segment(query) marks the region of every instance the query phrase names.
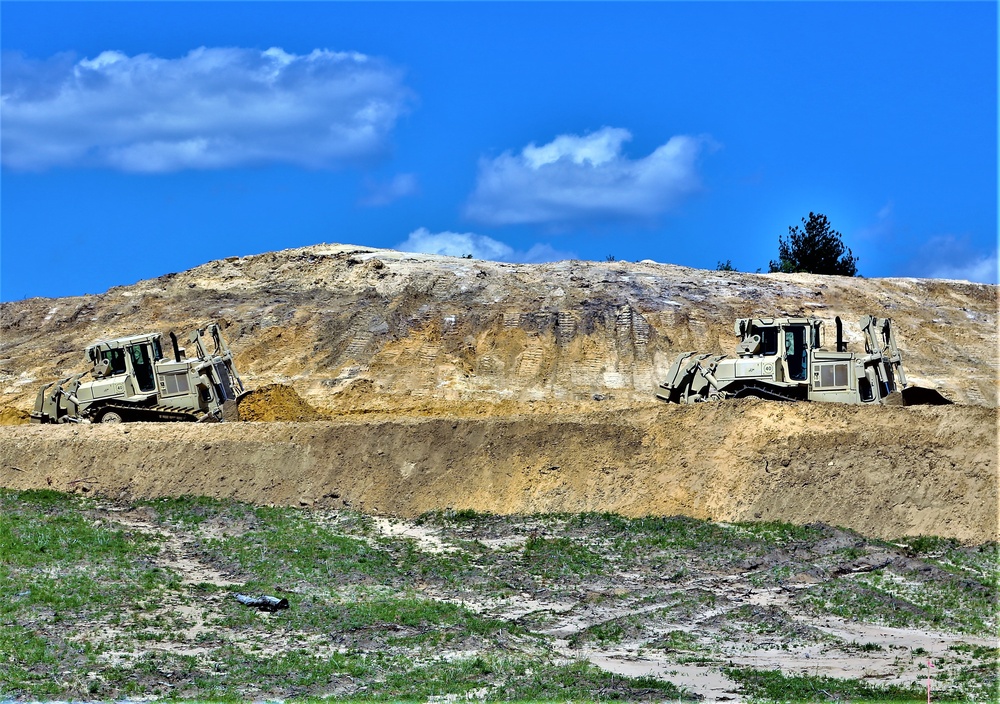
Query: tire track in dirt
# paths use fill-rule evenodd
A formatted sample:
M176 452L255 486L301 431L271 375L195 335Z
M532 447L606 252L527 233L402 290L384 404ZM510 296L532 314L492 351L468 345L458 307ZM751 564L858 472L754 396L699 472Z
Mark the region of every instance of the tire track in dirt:
M154 522L152 516L142 509L120 509L112 507L105 507L104 517L108 520L130 530L157 536L162 549L153 557L154 563L179 575L181 584L190 585L205 583L220 587L225 587L242 583L198 558L198 540L179 530L170 530L161 523Z

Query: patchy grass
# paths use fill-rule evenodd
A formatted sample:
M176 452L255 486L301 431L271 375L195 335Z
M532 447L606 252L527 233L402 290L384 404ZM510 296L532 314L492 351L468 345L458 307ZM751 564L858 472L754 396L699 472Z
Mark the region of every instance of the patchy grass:
M903 575L872 573L836 579L810 590L802 601L820 613L830 613L844 618L882 624L894 627L933 627L973 634L988 635L995 632L998 613L997 594L977 581L967 579L951 581L909 581L915 575L909 572Z
M66 638L81 624L103 619L149 599L160 599L178 589L177 577L151 563L159 549L155 539L133 533L89 515L94 503L50 491L0 492L0 593L7 595L0 602L0 651L7 667L0 667L0 693L28 692L36 696L53 696L61 692L56 675L61 669L72 672L95 663L96 649L90 643L76 644Z
M811 525L802 526L774 521L751 522L741 522L733 525L734 531L741 537L749 540L758 545L775 546L785 546L799 544L812 544L827 536L829 530L819 526Z
M693 697L668 681L648 677L632 678L609 673L583 662L568 664L535 663L521 659L474 657L460 660L439 662L387 677L385 681L376 686L371 695L373 699L396 698L419 701L432 697L478 693L477 698L508 701L561 701L616 700L639 701L689 700Z
M355 514L333 525L321 525L308 512L276 508L250 508L250 530L226 538L209 540L204 543L208 559L221 564L228 563L246 576L249 587L256 588L279 585L289 589L321 589L326 585L363 585L382 584L404 587L417 579L451 583L468 576L469 557L463 554L443 557L420 551L413 540L373 538L370 518Z
M674 700L692 697L666 666L658 677L625 677L602 670L582 659L593 651L718 670L729 656L750 648L834 647L799 622L832 613L868 623L884 623L888 613L899 622L986 635L997 627L996 605L987 597L996 581L996 545L968 546L933 538L911 539L893 545L829 527L762 523L722 524L679 517L626 518L611 514L499 516L463 511L425 514L415 524L450 547L442 553L413 538L380 532L380 524L359 513L260 507L189 496L118 507L49 491L16 493L0 491L0 618L0 699L114 699L132 697L233 701L280 699L423 700L438 696L547 701ZM911 689L879 688L863 680L831 680L731 669L731 677L750 697L807 700L817 688L851 700L907 694ZM982 698L995 690L997 651L977 644L957 642L938 673L946 691ZM889 645L866 641L840 645L859 656L878 658L904 672L927 653L901 656ZM235 593L283 595L292 608L264 614L236 602ZM802 573L818 582L789 593L782 605L761 605L750 596L782 589ZM889 566L861 574L846 574L851 561L875 552L891 554Z
M854 701L867 702L903 702L926 701L926 690L918 686L906 687L895 685L874 685L862 680L837 678L814 675L786 675L777 670L761 670L731 667L723 669L726 675L740 684L742 693L757 700L804 702ZM957 699L937 694L935 701L953 701Z
M29 568L45 565L64 567L86 560L91 563L122 565L137 558L147 557L157 551L156 544L112 525L91 519L76 508L85 508L88 504L82 503L68 495L48 490L28 491L19 493L3 490L0 494L0 554L4 555L3 564L10 568Z
M523 548L521 566L528 574L540 576L549 579L584 576L598 572L605 566L602 557L592 550L567 537L553 538L549 539L531 536Z

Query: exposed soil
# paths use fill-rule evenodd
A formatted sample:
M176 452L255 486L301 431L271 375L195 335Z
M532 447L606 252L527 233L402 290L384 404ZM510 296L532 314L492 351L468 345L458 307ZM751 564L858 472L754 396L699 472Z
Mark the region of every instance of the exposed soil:
M271 422L280 421L301 422L318 420L323 416L299 396L291 386L280 384L270 384L251 391L238 402L238 415L240 420L254 422Z
M8 406L0 409L0 425L17 425L29 423L30 418L28 412L22 409Z
M52 300L36 299L0 304L0 423L23 422L39 384L78 369L83 346L95 339L157 328L183 330L211 318L221 321L251 394L240 403L240 416L252 424L205 427L153 426L113 429L84 427L0 428L0 485L77 487L137 497L197 493L271 503L331 505L345 500L366 510L405 515L454 506L501 512L603 510L705 517L829 521L875 535L930 533L984 541L997 535L997 287L959 282L706 272L650 262L563 262L545 265L508 265L331 244L243 258L232 258L92 296ZM960 403L950 407L862 408L816 404L736 403L672 409L654 400L653 391L678 350L732 351L732 319L747 315L804 314L845 318L848 343L857 349L861 338L851 322L865 312L894 317L909 379Z
M498 554L521 551L535 534L523 514L588 512L838 525L875 539L934 534L979 544L998 538L997 410L998 386L997 286L959 282L706 272L650 262L509 265L332 245L231 259L95 295L0 303L0 487L59 489L124 502L164 496L196 495L309 508L332 522L343 508L377 515L374 525L386 539L413 540L418 549L447 557L464 549L461 536L412 520L426 511L470 509L512 516L508 528L473 538ZM685 630L728 644L719 659L763 669L912 681L913 649L943 657L956 640L948 630L895 628L826 615L818 620L797 607L798 591L839 575L831 563L821 573L792 559L784 585L760 588L749 573L770 565L691 572L681 589L702 607L645 618L641 602L623 595L673 587L670 575L615 573L613 583L527 589L495 598L429 591L433 599L458 600L485 614L531 624L570 658L583 657L615 673L668 675L707 697L734 696L718 660L699 664L700 645L684 640ZM852 350L861 347L856 318L868 313L893 317L909 381L941 392L957 405L886 408L745 401L678 407L656 403L652 395L678 351L732 352L735 317L809 314L844 318ZM149 331L187 330L208 320L220 320L251 394L240 403L241 423L23 426L39 385L82 370L82 349L97 339ZM164 567L182 574L182 583L229 584L231 566L207 561L192 539L160 522L110 508L99 518L162 534ZM194 630L182 642L192 655L216 606L209 600L195 613L182 603L165 605ZM612 625L624 635L614 643L600 643L595 627ZM851 643L872 644L862 657Z
M998 395L997 286L953 281L703 271L653 262L562 262L540 265L508 264L335 245L316 246L211 262L191 270L111 289L102 294L56 299L36 298L0 304L0 405L30 410L38 385L84 370L83 348L96 340L154 330L184 332L213 319L220 322L235 353L237 366L250 388L289 382L314 408L342 413L433 408L440 403L577 402L599 397L632 403L648 403L678 352L733 353L737 339L732 332L735 319L749 316L814 315L826 321L830 339L835 315L842 317L850 349L864 351L856 321L864 314L893 317L908 379L960 403L996 406Z
M357 508L370 513L405 516L446 508L506 513L611 511L630 516L679 514L717 520L777 520L803 524L819 520L880 537L931 534L975 542L997 538L997 409L973 406L878 408L769 402L750 399L724 403L478 417L459 414L432 417L367 414L333 421L252 423L17 426L0 429L0 486L90 491L116 499L188 495L228 497L259 503ZM293 396L283 393L276 412Z

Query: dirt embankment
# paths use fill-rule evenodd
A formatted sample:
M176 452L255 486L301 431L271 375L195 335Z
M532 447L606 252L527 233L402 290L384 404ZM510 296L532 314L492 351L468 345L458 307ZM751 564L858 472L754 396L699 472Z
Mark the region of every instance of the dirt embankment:
M11 488L49 488L95 492L115 498L169 496L195 494L288 505L351 506L365 511L406 516L447 508L509 513L556 511L612 511L631 516L680 514L723 521L742 520L822 521L881 537L934 534L972 541L996 540L998 522L996 409L973 406L869 408L816 404L787 404L748 400L686 407L661 406L600 412L486 417L388 417L303 423L160 424L8 427L0 429L0 483Z

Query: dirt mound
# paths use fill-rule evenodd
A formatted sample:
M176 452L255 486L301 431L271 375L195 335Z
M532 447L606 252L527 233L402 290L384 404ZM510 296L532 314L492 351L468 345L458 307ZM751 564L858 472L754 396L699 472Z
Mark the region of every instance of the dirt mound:
M23 419L41 384L81 370L81 348L95 340L155 330L182 332L218 320L234 352L242 380L255 391L238 407L241 419L267 423L158 428L155 424L107 430L91 426L0 428L0 484L65 487L87 486L81 478L96 477L95 491L143 496L201 493L267 503L336 502L407 515L450 507L499 512L610 511L807 522L821 520L884 536L923 532L978 540L997 537L997 286L950 281L702 271L654 262L560 262L536 265L499 263L338 245L320 245L241 258L234 257L96 295L51 300L37 298L0 304L0 408L10 408L0 421ZM894 409L743 403L669 409L653 399L678 352L732 353L734 319L754 316L818 316L832 329L834 315L845 319L845 340L855 353L865 349L856 321L864 314L892 315L909 382L956 404Z
M259 422L300 422L320 420L323 416L303 399L291 386L284 384L270 384L254 390L240 400L237 408L240 421Z
M30 421L29 413L19 408L9 407L2 407L0 410L0 425L15 425L28 424Z
M974 541L997 539L997 409L963 405L880 408L748 400L727 403L508 416L365 417L308 423L154 424L10 427L0 430L0 484L15 488L87 489L116 499L187 495L225 496L258 503L356 508L367 512L408 516L449 508L501 513L609 511L631 516L679 514L722 521L773 520L802 524L820 521L880 537L932 534Z

